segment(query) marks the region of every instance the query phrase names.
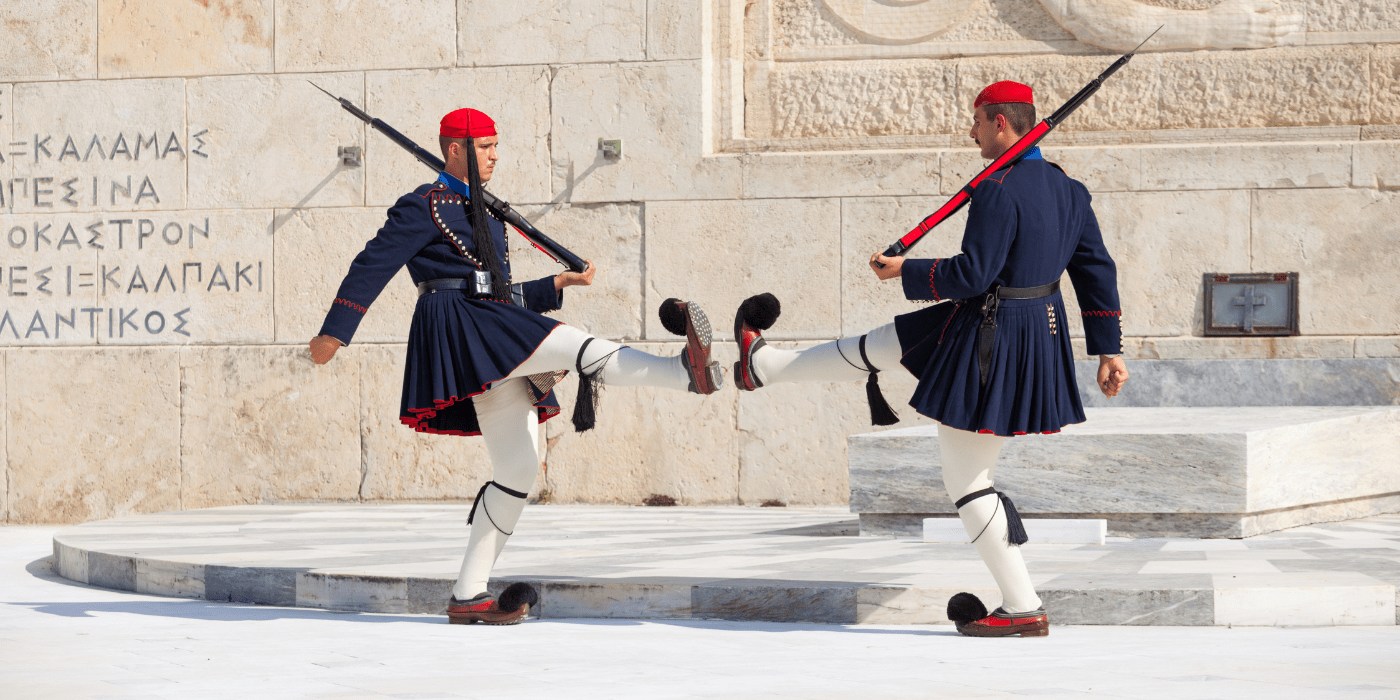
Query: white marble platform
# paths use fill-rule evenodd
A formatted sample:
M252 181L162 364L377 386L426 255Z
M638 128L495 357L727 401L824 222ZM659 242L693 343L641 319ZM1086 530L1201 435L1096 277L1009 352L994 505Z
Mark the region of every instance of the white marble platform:
M840 509L530 506L499 561L490 585L497 591L512 581L532 581L542 594L536 614L544 618L708 619L856 624L945 624L947 600L959 591L973 591L992 608L1000 602L995 582L969 543L931 544L914 539L856 536L853 519ZM215 508L119 518L65 529L53 536L55 572L85 584L158 595L273 605L391 613L443 611L467 542L466 504L308 504ZM1056 625L1394 625L1400 569L1400 515L1295 529L1244 540L1141 539L1111 538L1102 545L1030 543L1021 548L1032 579Z
M1087 423L1068 426L1058 435L1007 438L996 471L995 481L1028 519L1038 516L1106 518L1111 534L1136 536L1246 537L1287 527L1400 511L1400 407L1239 407L1089 408ZM860 514L862 532L919 536L924 518L955 513L944 491L936 427L914 427L852 436L848 439L852 512Z

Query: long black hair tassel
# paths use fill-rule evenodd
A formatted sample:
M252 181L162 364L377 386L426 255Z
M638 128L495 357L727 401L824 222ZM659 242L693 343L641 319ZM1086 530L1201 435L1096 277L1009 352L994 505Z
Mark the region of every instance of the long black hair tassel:
M1008 528L1007 533L1008 542L1013 545L1021 545L1028 542L1028 536L1025 530L1021 519L1010 498L1004 493L997 491L998 495L1005 510Z
M583 342L576 359L576 367L578 375L578 388L571 420L576 432L584 432L595 428L599 396L598 389L596 385L597 379L586 372L582 362L585 351L594 338L590 337Z

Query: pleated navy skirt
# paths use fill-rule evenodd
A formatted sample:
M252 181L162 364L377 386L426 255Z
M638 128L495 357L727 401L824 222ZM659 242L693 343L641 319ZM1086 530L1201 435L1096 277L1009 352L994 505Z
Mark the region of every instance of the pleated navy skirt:
M531 356L559 322L521 307L494 301L473 299L458 291L443 291L419 296L409 333L400 416L401 422L419 432L466 436L481 434L471 397L483 393L491 383L503 379ZM541 423L560 412L551 381L540 381L532 377L531 387Z
M909 405L922 414L953 428L1003 436L1059 432L1063 426L1084 422L1085 416L1075 379L1072 349L1066 327L1062 296L1057 292L1045 298L1026 300L1001 300L997 316L997 329L987 384L981 385L977 352L981 302L962 304L946 302L896 317L895 321L903 355L901 363L920 380Z

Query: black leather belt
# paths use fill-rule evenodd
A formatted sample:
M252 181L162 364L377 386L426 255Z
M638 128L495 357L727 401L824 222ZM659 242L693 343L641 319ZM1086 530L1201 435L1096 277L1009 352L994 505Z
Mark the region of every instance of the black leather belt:
M984 388L989 378L990 366L996 331L996 317L1000 299L1025 300L1043 298L1058 292L1061 283L1057 280L1048 284L1027 288L1015 288L996 286L979 296L960 301L965 303L980 299L982 319L978 329L978 357L980 385Z
M479 299L486 299L491 298L491 287L488 276L483 279L444 278L424 281L417 285L419 297L441 291L462 291L472 298ZM510 303L522 307L526 306L523 295L523 287L519 284L510 285L511 297ZM479 277L490 273L477 273Z
M996 295L999 299L1035 299L1051 295L1059 290L1060 280L1036 287L1024 288L995 287Z

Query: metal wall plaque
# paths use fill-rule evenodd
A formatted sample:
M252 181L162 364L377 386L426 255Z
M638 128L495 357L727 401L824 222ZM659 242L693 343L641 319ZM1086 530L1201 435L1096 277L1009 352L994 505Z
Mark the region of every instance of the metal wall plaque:
M1251 337L1256 336L1290 336L1299 334L1298 293L1298 272L1284 273L1255 273L1233 274L1208 273L1204 275L1204 335L1209 336Z

